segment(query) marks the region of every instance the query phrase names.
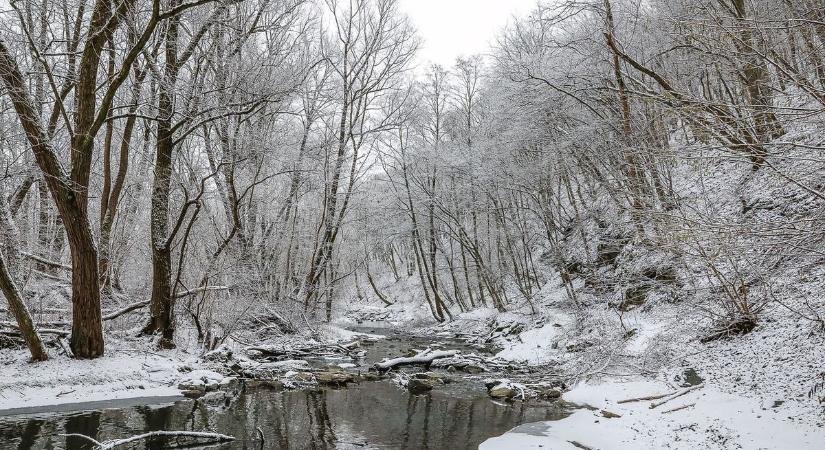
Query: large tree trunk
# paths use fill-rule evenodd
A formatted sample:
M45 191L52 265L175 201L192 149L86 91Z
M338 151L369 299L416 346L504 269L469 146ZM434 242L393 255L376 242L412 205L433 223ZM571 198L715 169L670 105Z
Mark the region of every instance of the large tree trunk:
M50 141L44 132L25 87L25 83L17 65L4 43L0 40L0 73L32 149L38 165L45 174L45 178L65 227L71 251L72 261L72 290L73 318L70 345L75 356L81 358L93 358L101 356L104 350L100 302L99 283L97 272L97 253L88 219L86 204L87 198L88 174L84 169L91 160L90 150L92 143L86 140L87 136L81 135L72 139L73 162L71 179L65 174L52 149ZM78 109L78 116L93 114L92 111ZM93 81L90 96L94 97L94 83ZM78 90L78 97L86 91Z
M174 149L172 121L175 105L174 93L178 69L177 53L178 19L175 17L170 20L165 42L165 79L160 83L159 98L159 119L157 123L157 147L151 203L151 222L150 226L153 275L152 280L152 293L150 301L151 318L144 330L145 333L161 332L160 348L174 348L173 338L174 332L174 305L171 281L171 244L169 234L169 201L172 170L172 160Z

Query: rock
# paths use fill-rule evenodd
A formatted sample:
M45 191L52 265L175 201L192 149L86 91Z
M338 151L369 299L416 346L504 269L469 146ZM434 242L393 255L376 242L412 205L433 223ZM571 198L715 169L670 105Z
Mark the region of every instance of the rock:
M576 342L569 343L566 347L567 352L580 352L594 345L592 342L586 341L580 341Z
M303 382L312 382L315 378L313 374L308 372L293 372L286 375L294 381Z
M203 360L217 362L227 362L231 360L233 356L232 351L226 345L222 345L217 348L204 354L202 357Z
M558 399L562 396L562 392L559 390L551 388L541 388L539 392L539 397L546 400L554 400Z
M506 380L493 380L487 379L489 380L485 380L485 386L488 391L492 389L494 387L500 384Z
M335 370L327 370L322 372L317 373L315 377L319 384L335 385L340 385L355 381L353 374L347 372Z
M429 372L423 372L419 373L413 374L413 378L420 379L427 379L434 380L441 383L441 384L445 384L449 383L453 381L452 379L444 375L439 373Z
M284 387L284 383L278 380L264 380L252 379L246 381L246 386L252 388L263 388L275 390L282 390Z
M504 398L508 399L512 398L516 396L516 391L511 387L503 384L499 384L490 389L488 393L489 393L490 397L500 399Z
M470 374L476 374L481 373L486 371L486 369L480 366L472 364L469 364L460 369L463 371Z
M413 378L408 381L407 387L410 392L414 394L420 394L431 391L435 386L442 384L441 380L435 379L425 379Z
M384 375L373 372L366 372L368 373L363 373L360 377L362 380L367 381L379 381L384 379L387 377Z
M605 410L601 410L600 412L603 417L608 418L619 418L622 416L621 415Z
M196 399L201 397L206 393L205 389L202 389L195 388L191 389L181 389L181 394L186 397L192 399Z
M675 376L674 381L678 383L680 387L688 387L695 386L704 382L704 378L698 375L694 368L686 368L682 373Z

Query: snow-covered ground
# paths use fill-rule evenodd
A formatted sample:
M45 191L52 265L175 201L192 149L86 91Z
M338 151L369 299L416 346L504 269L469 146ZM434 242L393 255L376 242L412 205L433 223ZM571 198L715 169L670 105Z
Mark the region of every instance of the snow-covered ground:
M191 358L177 352L153 353L145 351L129 351L121 349L94 360L80 360L54 355L49 361L33 364L27 362L28 354L22 350L14 353L4 352L0 372L0 410L141 397L177 396L181 394L176 385L183 375L179 370Z
M727 393L709 385L689 392L653 408L660 400L619 403L618 401L681 391L663 382L651 381L611 382L601 384L582 383L563 395L564 400L591 407L577 410L569 417L560 421L525 424L499 437L490 439L480 446L482 450L567 449L583 448L631 450L648 449L821 449L825 443L822 422L806 403L791 399L780 405L764 400Z
M153 347L150 341L141 338L109 339L104 357L91 360L72 359L52 349L49 361L31 364L26 350L4 350L0 356L0 415L3 411L82 403L141 398L182 396L180 385L191 386L219 384L227 382L232 378L216 372L221 367L200 356L201 351L194 347L171 350L145 350ZM380 336L352 332L335 326L322 325L305 334L297 335L279 340L275 345L285 348L318 343L348 342L358 336L376 338ZM241 352L244 345L237 342L229 342L226 347Z

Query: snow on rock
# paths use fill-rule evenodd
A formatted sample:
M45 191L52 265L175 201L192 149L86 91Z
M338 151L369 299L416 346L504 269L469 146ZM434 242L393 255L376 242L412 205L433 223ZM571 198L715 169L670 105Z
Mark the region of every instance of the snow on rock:
M725 393L712 386L692 390L654 408L650 407L653 401L617 403L622 400L673 392L674 388L663 382L649 381L638 381L623 383L615 382L595 385L581 384L562 396L566 401L589 406L578 410L565 419L521 425L501 436L487 440L479 448L485 450L521 450L534 448L569 449L580 448L629 450L648 449L692 449L703 448L728 449L821 449L823 444L821 416L812 413L809 406L791 399L780 405L767 403L758 399Z
M182 385L193 386L212 386L222 384L227 380L227 377L214 371L203 369L198 369L187 373L179 379L179 383Z

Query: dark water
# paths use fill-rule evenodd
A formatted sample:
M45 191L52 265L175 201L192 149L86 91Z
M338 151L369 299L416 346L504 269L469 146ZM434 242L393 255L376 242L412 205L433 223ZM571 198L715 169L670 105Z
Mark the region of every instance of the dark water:
M94 437L99 441L121 438L154 430L189 430L219 432L237 437L233 443L194 448L250 449L474 449L487 438L499 435L522 423L558 419L566 415L565 411L551 404L533 405L518 402L508 405L491 401L479 380L460 380L437 388L428 394L415 396L387 381L365 382L342 389L321 389L297 391L276 391L265 388L248 388L240 384L233 392L212 394L199 400L185 400L153 406L113 403L115 407L77 412L54 412L21 416L0 417L0 449L87 449L92 447L81 439L60 435L78 433ZM377 343L381 350L393 354L409 345L405 341ZM129 448L161 449L169 448L169 441L143 441Z
M153 430L208 430L233 435L238 441L211 448L232 449L317 449L340 448L431 449L474 449L487 438L501 434L521 423L562 418L564 412L553 407L528 406L520 403L509 406L498 405L484 396L468 396L464 386L446 387L426 395L414 396L388 382L372 382L341 389L277 392L264 389L244 389L240 396L228 402L220 399L199 401L187 400L160 406L140 406L80 412L8 417L0 417L0 449L85 449L91 447L78 438L64 438L60 434L81 433L102 440L120 438ZM132 448L163 449L167 444L161 441L144 442ZM264 443L259 439L258 427L264 435Z

